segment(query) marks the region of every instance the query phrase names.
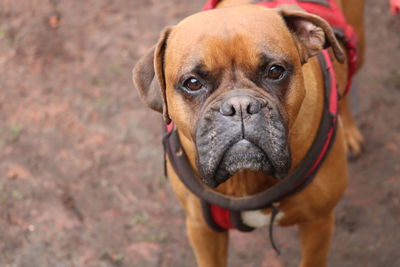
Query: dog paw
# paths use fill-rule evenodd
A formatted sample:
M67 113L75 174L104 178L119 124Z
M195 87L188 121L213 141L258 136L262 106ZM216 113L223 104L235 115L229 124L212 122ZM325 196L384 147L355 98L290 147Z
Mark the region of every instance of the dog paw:
M347 126L344 128L344 134L346 150L349 160L355 160L359 158L363 151L363 146L364 140L363 136L357 126L353 124L349 125L345 125Z

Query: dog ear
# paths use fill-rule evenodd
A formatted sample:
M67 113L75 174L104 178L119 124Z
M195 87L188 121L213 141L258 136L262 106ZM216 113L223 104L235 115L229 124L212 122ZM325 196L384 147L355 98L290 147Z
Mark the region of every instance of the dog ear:
M164 56L168 37L173 27L167 27L161 34L157 44L146 53L136 64L133 69L133 82L139 93L139 95L143 102L150 108L163 114L164 120L168 125L171 121L168 114L168 110L166 100L166 87L164 73Z
M330 46L333 50L336 58L340 63L344 63L345 55L328 22L318 16L308 13L296 5L281 5L277 7L278 12L284 19L288 27L295 35L300 42L302 46L299 51L301 56L302 64L306 63L309 58L318 54L321 50Z

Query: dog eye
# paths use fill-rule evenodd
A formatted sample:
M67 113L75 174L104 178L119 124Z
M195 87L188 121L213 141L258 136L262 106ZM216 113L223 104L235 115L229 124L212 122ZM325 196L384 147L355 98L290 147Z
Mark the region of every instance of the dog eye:
M203 86L201 82L197 79L193 77L188 78L183 84L184 87L191 91L197 91L203 88Z
M285 70L282 66L276 65L272 65L268 70L267 77L268 79L277 80L283 77Z

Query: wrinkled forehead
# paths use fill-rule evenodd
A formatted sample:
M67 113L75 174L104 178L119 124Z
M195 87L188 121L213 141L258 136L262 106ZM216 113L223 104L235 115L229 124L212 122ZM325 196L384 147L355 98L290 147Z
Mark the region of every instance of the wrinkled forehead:
M166 53L167 62L164 64L172 73L177 75L180 72L189 71L199 65L203 66L209 70L224 68L233 64L251 68L259 64L265 57L269 59L290 61L295 59L297 52L295 48L293 39L282 18L275 10L255 5L249 5L245 6L219 9L198 13L185 19L175 27L169 38ZM287 49L291 47L295 49Z

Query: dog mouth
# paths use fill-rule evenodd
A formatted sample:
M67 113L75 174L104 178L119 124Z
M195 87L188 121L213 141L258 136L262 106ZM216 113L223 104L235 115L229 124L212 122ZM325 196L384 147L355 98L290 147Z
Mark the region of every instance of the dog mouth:
M267 175L276 179L282 179L287 176L290 167L291 159L287 142L284 139L271 136L259 139L257 134L256 136L250 136L246 138L238 137L228 140L221 138L226 141L221 144L215 144L215 146L209 144L204 146L202 145L198 146L198 154L197 165L203 182L210 187L214 188L226 181L237 173L243 170L260 171Z
M275 169L272 163L266 154L261 148L256 145L245 139L241 139L226 150L222 157L214 176L214 179L206 181L210 181L212 182L207 184L212 187L215 187L224 182L237 173L245 169L248 169L254 171L261 171L267 174L267 175L274 176L275 172Z

